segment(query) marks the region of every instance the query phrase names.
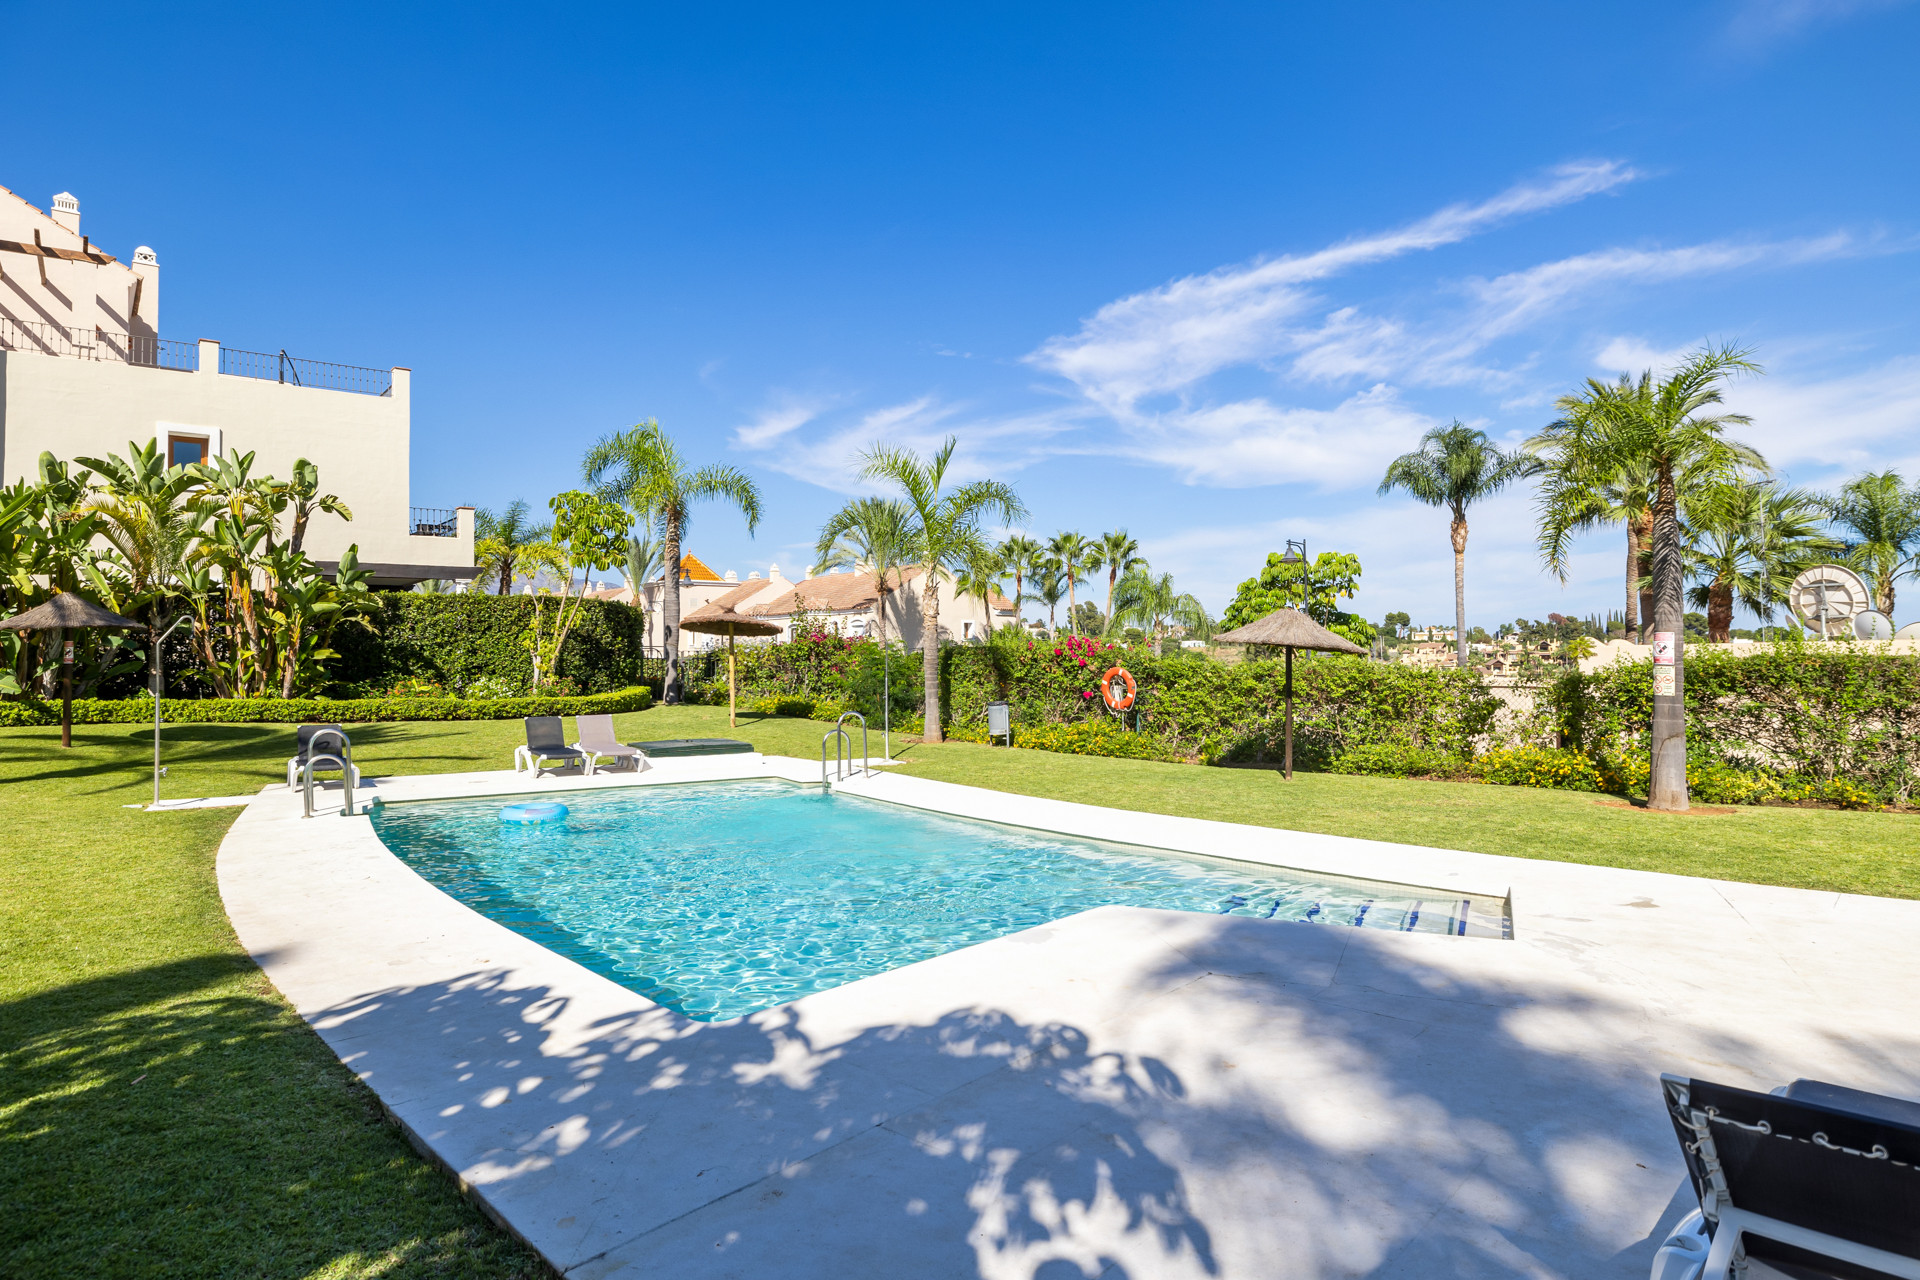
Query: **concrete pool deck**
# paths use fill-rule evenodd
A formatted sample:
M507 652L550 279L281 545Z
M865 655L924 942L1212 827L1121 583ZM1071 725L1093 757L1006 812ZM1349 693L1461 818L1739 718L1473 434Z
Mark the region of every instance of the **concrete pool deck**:
M1513 939L1447 937L1107 907L719 1024L689 1021L478 915L425 882L384 848L364 816L301 818L301 795L273 788L251 802L220 847L218 882L235 931L274 983L409 1131L491 1211L569 1277L1068 1277L1644 1276L1661 1235L1691 1203L1656 1084L1661 1070L1765 1089L1803 1075L1907 1097L1920 1096L1920 904L1371 842L1108 810L888 775L841 783L849 793L1018 825L1481 895L1511 895ZM533 779L507 772L379 779L361 793L390 802L767 776L818 782L817 761L740 756L663 761L645 773Z

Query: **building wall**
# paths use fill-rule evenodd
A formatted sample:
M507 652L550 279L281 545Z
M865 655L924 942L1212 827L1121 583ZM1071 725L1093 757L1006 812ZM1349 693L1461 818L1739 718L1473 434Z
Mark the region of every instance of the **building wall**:
M0 315L28 323L60 325L90 333L99 328L118 334L133 333L151 337L157 330L159 310L158 266L149 253L136 265L128 255L107 263L33 257L13 252L0 252ZM41 245L52 249L101 251L83 241L79 209L44 212L4 188L0 188L0 239L32 245L38 231ZM138 317L132 313L137 278L141 276Z
M391 395L379 396L319 389L219 373L218 345L208 342L201 344L199 373L19 352L0 352L0 484L33 477L42 450L64 459L126 452L128 445L179 434L206 434L210 455L255 452L254 473L289 477L295 460L304 456L318 466L323 491L338 494L354 514L351 523L321 513L309 525L305 549L317 560L330 561L355 542L362 562L442 570L418 576L471 576L473 548L472 511L459 512L457 538L412 536L409 485L410 374L395 368Z

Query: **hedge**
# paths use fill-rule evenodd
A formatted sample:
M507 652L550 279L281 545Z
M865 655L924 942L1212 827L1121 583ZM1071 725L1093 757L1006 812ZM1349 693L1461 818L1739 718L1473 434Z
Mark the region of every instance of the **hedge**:
M407 680L423 681L460 692L484 680L519 695L530 685L531 658L521 639L531 622L535 599L529 595L381 593L369 617L373 630L347 623L334 632L334 646L340 656L329 663L336 684L383 691ZM606 693L639 684L645 637L643 612L631 606L613 601L584 600L559 661L557 676L583 694ZM543 606L551 626L556 604L550 598Z
M161 699L160 713L164 723L361 723L379 721L507 720L539 715L570 715L619 713L646 710L652 705L652 692L644 686L585 696L465 700L452 698L284 699ZM121 724L152 723L154 702L146 697L114 700L76 699L72 705L74 724ZM60 724L61 710L59 702L17 702L0 704L0 726L18 727Z

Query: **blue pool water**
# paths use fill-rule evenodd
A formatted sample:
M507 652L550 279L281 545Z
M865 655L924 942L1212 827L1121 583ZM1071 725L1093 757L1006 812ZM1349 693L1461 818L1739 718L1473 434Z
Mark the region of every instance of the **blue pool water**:
M702 1021L733 1017L1095 907L1116 904L1420 932L1466 932L1466 904L1433 890L1313 877L1247 863L1154 851L954 818L774 780L570 792L564 821L527 824L500 821L501 799L388 805L375 808L375 829L389 848L428 880L484 915L662 1004Z

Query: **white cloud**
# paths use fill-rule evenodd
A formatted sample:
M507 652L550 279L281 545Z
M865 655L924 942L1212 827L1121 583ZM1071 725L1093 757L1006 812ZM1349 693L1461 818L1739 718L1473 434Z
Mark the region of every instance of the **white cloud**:
M750 450L763 449L813 420L827 406L827 402L781 397L757 413L751 422L735 428L733 441L737 447Z
M928 395L822 423L824 430L800 440L790 434L800 423L767 437L767 444L775 445L766 460L774 469L829 490L846 493L872 492L873 487L859 478L860 455L878 443L911 449L926 456L939 448L949 434L961 438L949 476L962 482L991 475L1004 476L1060 450L1052 439L1076 423L1082 410L1053 408L1033 413L998 417L969 415L965 406ZM821 415L811 414L805 422L817 422Z
M1907 0L1742 0L1726 30L1735 43L1749 47L1764 46L1795 35L1818 23L1828 23L1897 7Z
M1903 356L1854 372L1825 377L1808 377L1788 368L1768 376L1736 382L1725 393L1728 407L1755 419L1740 435L1761 451L1776 468L1791 468L1811 479L1830 480L1865 469L1900 467L1911 477L1920 476L1920 356Z

